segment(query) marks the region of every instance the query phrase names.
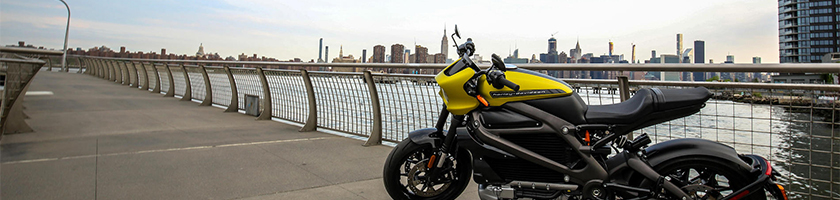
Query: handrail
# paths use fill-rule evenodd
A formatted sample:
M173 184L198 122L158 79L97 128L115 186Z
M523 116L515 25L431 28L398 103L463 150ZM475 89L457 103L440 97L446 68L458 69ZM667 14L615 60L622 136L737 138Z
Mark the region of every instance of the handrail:
M788 73L840 73L840 64L828 63L793 63L771 64L715 64L675 63L657 63L635 64L611 63L613 64L591 63L568 63L564 64L546 63L539 63L537 64L517 64L518 67L535 70L558 70L581 71L652 71L691 72L765 72ZM448 66L448 64L439 63L435 64L429 63L315 63L248 61L226 61L204 60L176 60L154 59L113 58L109 57L96 57L86 56L92 58L111 60L128 60L142 62L183 63L234 65L273 66L312 67L362 67L366 68L433 69L442 69ZM489 64L481 64L480 67L489 67Z
M36 48L13 47L0 47L0 52L7 53L16 53L31 54L52 55L63 55L63 52L58 50L34 49Z

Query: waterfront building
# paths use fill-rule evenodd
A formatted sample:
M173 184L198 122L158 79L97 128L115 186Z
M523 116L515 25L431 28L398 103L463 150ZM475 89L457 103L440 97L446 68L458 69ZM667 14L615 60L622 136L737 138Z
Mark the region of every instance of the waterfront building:
M694 43L694 63L698 63L701 64L705 62L705 42L701 40L695 40ZM708 79L705 72L695 72L693 73L694 79L692 80L697 81L704 81Z
M390 63L405 63L404 48L405 47L401 44L393 44L391 47L391 56Z
M837 26L837 22L840 21L840 9L836 0L778 0L779 9L779 39L780 63L821 63L823 55L834 52L840 52L840 27Z
M385 61L385 47L381 45L375 45L374 48L372 58L373 56L372 62L375 63L384 63Z

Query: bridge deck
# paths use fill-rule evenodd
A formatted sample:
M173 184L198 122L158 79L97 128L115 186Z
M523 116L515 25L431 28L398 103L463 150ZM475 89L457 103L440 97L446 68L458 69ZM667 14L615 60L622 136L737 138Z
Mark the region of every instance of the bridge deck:
M29 91L52 91L54 95L30 95L25 98L26 114L30 117L27 121L36 132L7 135L2 140L0 175L0 199L267 199L389 199L381 183L383 163L391 148L386 146L362 147L363 141L317 132L297 132L298 127L271 121L255 121L253 117L237 113L223 113L221 108L199 107L197 103L180 101L175 98L167 98L86 75L42 71L36 76ZM474 184L462 195L468 198L476 198Z

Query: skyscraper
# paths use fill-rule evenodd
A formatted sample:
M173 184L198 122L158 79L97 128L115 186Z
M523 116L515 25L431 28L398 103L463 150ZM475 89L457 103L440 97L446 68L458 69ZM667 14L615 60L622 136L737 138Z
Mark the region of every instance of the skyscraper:
M319 55L318 62L323 62L324 59L322 59L323 42L323 38L320 38L319 43Z
M611 58L612 57L614 49L614 43L610 41L609 44L609 50L608 54Z
M366 53L367 52L366 49L363 49L362 52L362 57L359 59L361 59L361 63L366 63L367 58Z
M375 63L384 63L385 61L385 47L381 45L375 45L373 49L373 57L372 62Z
M415 58L414 63L427 63L428 51L428 49L427 48L420 45L416 45L415 48L415 54L416 54Z
M548 41L548 52L543 54L540 54L540 61L544 63L558 63L557 56L558 53L556 49L557 45L557 40L553 37L551 37Z
M444 32L443 37L441 43L441 54L443 54L444 60L448 59L448 40L446 32L446 30L444 27Z
M701 64L705 62L705 42L701 40L695 40L694 43L694 63L699 63ZM705 72L695 72L693 73L694 77L693 81L704 81L708 79Z
M329 47L327 46L324 47L325 54L324 59L325 57L324 62L329 63L328 54L329 56Z
M779 39L780 63L820 63L824 54L840 51L840 27L835 26L839 19L835 16L840 16L840 9L837 9L838 2L831 0L812 0L806 1L778 0L779 9Z
M683 35L681 34L677 34L676 37L677 52L676 54L680 59L680 64L682 60L683 46Z
M404 46L401 44L393 44L391 47L391 58L390 62L393 63L404 63L405 61L404 50Z

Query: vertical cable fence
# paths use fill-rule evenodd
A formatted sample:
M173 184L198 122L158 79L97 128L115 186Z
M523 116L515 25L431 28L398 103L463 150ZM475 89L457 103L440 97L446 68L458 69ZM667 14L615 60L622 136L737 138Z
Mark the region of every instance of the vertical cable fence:
M205 100L205 91L206 93L205 83L203 75L200 70L199 66L191 65L185 65L185 69L188 75L189 80L191 87L191 98L198 100Z
M159 75L161 87L160 86L161 92L162 93L166 93L166 89L170 87L169 72L167 67L166 64L157 64L156 62L155 66Z
M184 76L184 72L180 65L173 64L169 64L169 70L172 72L171 77L172 77L174 81L174 85L175 89L174 94L177 95L182 96L186 94L186 80Z
M358 135L369 136L373 123L371 112L370 98L369 91L365 84L362 74L356 73L322 72L311 72L310 77L312 80L318 108L318 123L319 127L346 132Z
M308 116L309 103L307 99L307 92L303 80L301 71L283 70L266 70L264 72L269 84L269 89L271 93L272 101L272 116L282 119L299 123L305 123Z
M229 80L226 73L222 67L212 66L207 66L206 69L210 80L212 92L213 99L213 103L217 105L226 106L230 105L231 99L231 88Z
M383 123L383 140L394 142L398 142L407 137L407 133L418 129L434 127L443 103L441 99L436 96L440 88L434 80L434 76L428 75L406 75L374 74L373 78L376 84L379 95Z
M246 103L245 100L246 96L258 96L260 100L263 100L264 98L261 86L260 79L256 71L252 68L229 68L232 74L236 83L238 95L239 96L238 103L240 110L245 110Z
M136 86L133 87L138 88L144 85L146 85L149 79L147 76L150 73L147 73L146 68L144 63L140 62L133 62L133 64L137 73L138 81Z

